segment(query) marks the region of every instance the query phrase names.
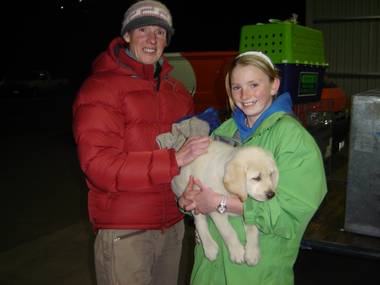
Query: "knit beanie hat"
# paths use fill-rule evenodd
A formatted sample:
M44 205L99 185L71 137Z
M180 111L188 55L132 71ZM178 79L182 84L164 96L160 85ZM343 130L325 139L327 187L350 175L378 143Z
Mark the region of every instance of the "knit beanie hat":
M170 12L166 6L159 1L149 0L142 0L144 1L139 1L134 4L125 12L124 17L122 24L121 34L123 37L125 33L134 29L144 26L152 25L156 25L164 28L167 32L167 44L169 44L171 37L174 33L174 30L172 24L172 18Z

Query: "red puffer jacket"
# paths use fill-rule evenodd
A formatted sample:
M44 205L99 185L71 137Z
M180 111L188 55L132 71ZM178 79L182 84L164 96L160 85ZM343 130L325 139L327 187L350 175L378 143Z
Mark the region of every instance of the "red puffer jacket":
M95 230L99 228L132 229L166 229L184 218L178 209L170 184L172 178L179 173L173 149L159 149L155 139L157 135L170 131L172 124L182 117L193 113L193 100L182 84L168 75L172 68L164 57L159 81L154 79L154 66L141 64L126 55L123 38L117 38L111 42L109 48L96 59L93 66L93 72L83 84L73 105L73 127L74 137L77 144L80 166L85 175L89 190L88 203L90 219Z

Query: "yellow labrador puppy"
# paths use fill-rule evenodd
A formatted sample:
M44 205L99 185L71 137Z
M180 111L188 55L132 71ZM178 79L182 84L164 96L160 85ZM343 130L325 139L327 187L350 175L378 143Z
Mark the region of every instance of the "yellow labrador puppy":
M181 168L181 173L172 180L172 187L177 196L181 196L185 189L191 175L210 187L215 191L223 195L228 196L235 195L242 201L246 200L248 195L253 198L259 201L265 201L272 198L275 194L279 175L277 167L272 154L259 147L240 147L236 148L228 144L217 141L212 141L206 154L200 156L190 164ZM246 230L247 240L245 248L240 242L236 233L228 221L228 215L235 215L229 212L221 213L216 211L209 214L219 231L229 251L231 261L238 263L246 262L247 264L252 266L257 264L260 258L260 253L258 240L259 236L258 229L253 225L245 225ZM206 215L198 214L194 216L195 225L199 235L206 256L210 261L215 260L218 253L218 246L212 237L208 230Z

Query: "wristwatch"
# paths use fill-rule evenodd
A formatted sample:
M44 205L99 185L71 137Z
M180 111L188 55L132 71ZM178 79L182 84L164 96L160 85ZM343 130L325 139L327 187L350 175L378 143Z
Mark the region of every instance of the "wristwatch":
M222 198L222 199L218 206L217 205L217 210L220 214L224 214L222 213L226 212L227 208L227 203L226 205L227 199L227 197L223 195Z

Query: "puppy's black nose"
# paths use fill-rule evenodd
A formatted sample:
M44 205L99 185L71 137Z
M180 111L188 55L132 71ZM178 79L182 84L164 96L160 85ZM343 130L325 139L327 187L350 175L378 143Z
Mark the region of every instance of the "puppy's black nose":
M266 192L266 197L269 199L273 198L275 196L275 192L271 191L267 191L269 192Z

